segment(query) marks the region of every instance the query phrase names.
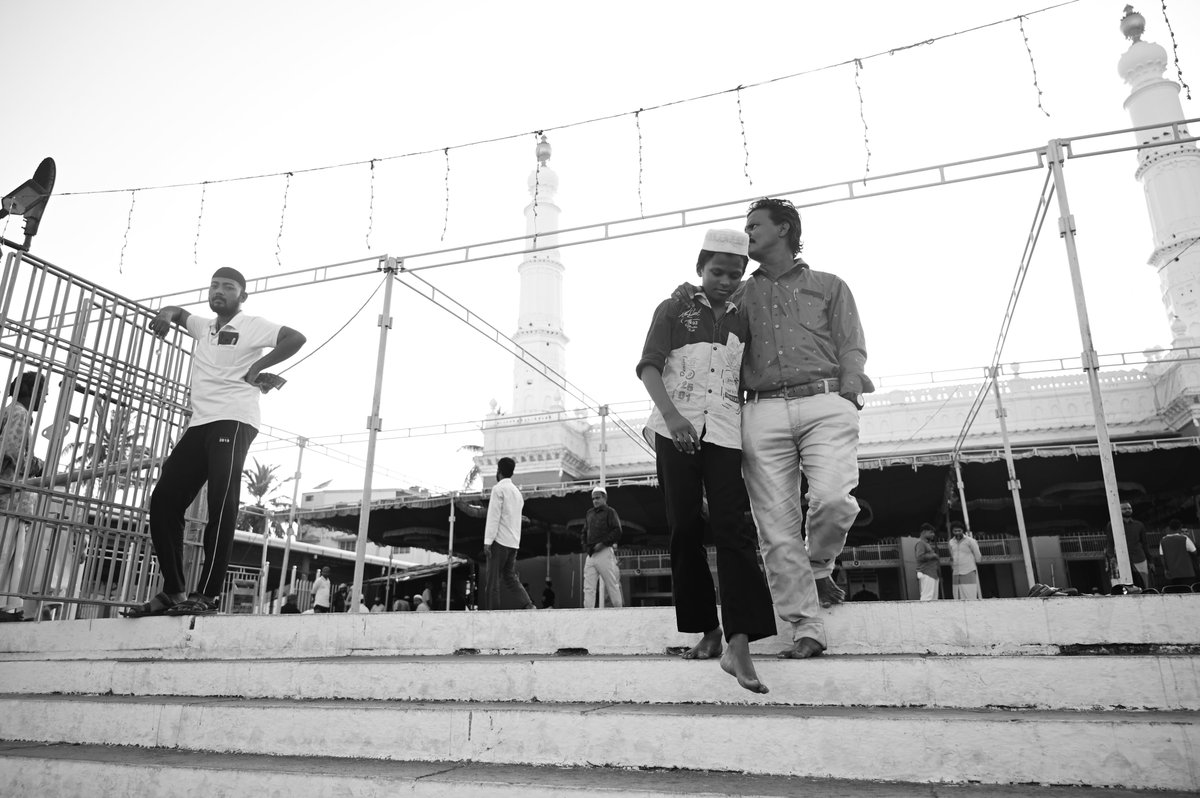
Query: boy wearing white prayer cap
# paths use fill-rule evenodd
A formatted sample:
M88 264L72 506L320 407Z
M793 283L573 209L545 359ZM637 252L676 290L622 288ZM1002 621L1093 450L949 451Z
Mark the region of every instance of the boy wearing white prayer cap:
M748 321L731 299L747 267L749 238L743 231L727 229L708 230L695 268L702 286L687 286L689 296L669 298L656 308L636 370L656 408L646 424L654 438L659 479L666 500L674 599L678 631L703 633L702 639L682 656L686 659L707 659L721 655L721 667L751 692L766 693L768 688L757 678L748 643L777 633L770 592L759 566L754 529L742 522L748 503L741 473L741 364L749 333ZM717 618L716 597L703 540L705 524L701 509L705 499L716 548L724 631Z

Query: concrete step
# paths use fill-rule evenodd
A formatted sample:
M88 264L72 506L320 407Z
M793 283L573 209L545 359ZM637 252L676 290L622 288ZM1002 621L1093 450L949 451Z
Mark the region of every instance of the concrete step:
M349 796L356 798L391 798L399 794L419 798L558 798L563 795L641 798L662 798L689 795L698 798L781 798L804 795L826 798L1016 798L1035 792L1039 798L1182 798L1191 792L1087 788L872 782L657 769L643 770L590 767L577 768L447 762L411 762L321 757L290 757L111 746L8 743L0 742L0 783L6 784L6 798L96 798L100 796L154 796L158 798L233 795L294 798Z
M252 659L344 656L440 655L464 651L487 654L552 654L565 650L602 654L655 654L694 643L697 637L676 632L673 608L630 608L619 610L581 610L403 613L367 615L247 616L226 615L196 618L105 619L0 625L0 659L146 657L164 659L243 658ZM826 611L829 654L917 654L1056 653L1116 644L1168 651L1200 647L1200 594L918 602L865 602L842 605ZM790 631L781 624L779 636L754 643L755 653L773 653L790 644Z
M1077 713L1056 711L710 705L668 705L365 701L25 695L0 698L0 739L57 743L108 744L247 754L387 759L416 762L464 762L578 767L707 769L781 776L924 782L1043 783L1200 791L1200 712L1135 712Z
M804 662L757 656L755 667L770 693L762 696L745 691L713 661L688 661L666 656L621 656L547 657L479 655L475 656L369 657L263 660L104 660L0 661L0 694L55 693L294 699L383 699L413 701L681 703L715 703L838 706L922 706L946 708L996 707L1077 710L1145 709L1200 710L1200 655L1094 656L1026 656L827 655Z

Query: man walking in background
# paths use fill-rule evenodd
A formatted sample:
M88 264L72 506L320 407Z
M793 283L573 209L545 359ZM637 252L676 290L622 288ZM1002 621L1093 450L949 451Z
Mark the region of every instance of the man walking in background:
M500 610L501 587L514 596L522 609L531 609L535 608L520 580L516 568L516 562L521 537L523 497L519 489L511 480L515 470L515 460L504 456L497 463L497 481L492 489L487 511L484 539L484 550L486 558L485 597L484 610ZM421 604L414 608L421 612Z

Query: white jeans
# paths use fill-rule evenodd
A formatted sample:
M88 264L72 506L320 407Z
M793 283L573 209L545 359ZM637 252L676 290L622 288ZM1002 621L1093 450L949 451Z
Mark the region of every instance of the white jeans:
M920 601L929 601L939 599L939 579L920 572L918 572L917 576L920 589Z
M586 557L584 566L583 589L583 608L597 608L597 577L602 581L609 601L614 608L622 608L623 604L619 567L614 550L611 546L607 546L595 554Z
M857 450L859 434L858 410L849 401L834 393L796 399L769 399L746 403L742 411L743 470L773 599L779 617L793 625L793 640L808 636L826 645L815 580L831 575L835 558L841 553L848 532L860 509L850 492L858 483ZM800 498L801 470L808 481L808 511L806 522Z

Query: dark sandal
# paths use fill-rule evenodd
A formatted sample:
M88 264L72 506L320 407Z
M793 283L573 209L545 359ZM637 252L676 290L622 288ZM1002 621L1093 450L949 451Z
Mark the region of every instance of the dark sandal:
M165 615L174 616L187 615L191 616L212 615L217 613L217 599L208 597L201 594L194 593L189 595L187 599L176 604L165 611Z
M149 601L135 607L130 608L122 613L123 617L132 618L152 617L165 615L176 603L171 597L164 592L160 592Z

